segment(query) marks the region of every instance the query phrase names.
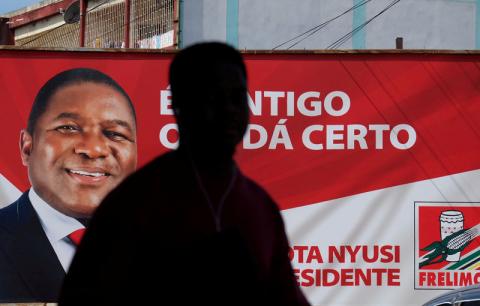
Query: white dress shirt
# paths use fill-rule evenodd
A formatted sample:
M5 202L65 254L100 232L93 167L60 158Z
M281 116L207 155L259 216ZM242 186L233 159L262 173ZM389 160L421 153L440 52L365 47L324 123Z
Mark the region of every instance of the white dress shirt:
M48 204L36 193L32 187L30 190L28 195L32 205L39 217L41 225L60 262L64 270L67 272L76 250L76 247L67 236L76 230L86 228L79 221L60 212L55 209Z

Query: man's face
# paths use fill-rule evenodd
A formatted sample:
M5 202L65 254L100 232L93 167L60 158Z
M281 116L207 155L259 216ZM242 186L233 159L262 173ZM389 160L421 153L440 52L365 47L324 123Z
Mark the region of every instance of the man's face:
M231 64L220 64L216 63L206 72L202 72L203 77L189 87L197 87L188 91L185 100L190 102L180 110L179 124L184 128L182 137L186 137L191 149L197 152L205 150L211 155L219 154L232 155L236 146L242 139L248 124L248 109L246 83L245 75L238 66Z
M33 187L40 197L60 212L73 217L89 217L104 197L127 176L135 170L137 161L136 134L135 120L126 100L122 95L107 85L86 82L61 88L52 96L45 112L40 116L34 129L33 137L26 131L22 131L20 143L23 164L28 167L29 177Z

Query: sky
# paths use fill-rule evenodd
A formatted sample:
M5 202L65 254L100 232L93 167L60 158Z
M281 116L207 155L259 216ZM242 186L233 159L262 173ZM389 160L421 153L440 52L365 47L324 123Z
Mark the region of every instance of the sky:
M19 9L32 4L38 3L41 1L39 0L0 0L0 15L9 12Z

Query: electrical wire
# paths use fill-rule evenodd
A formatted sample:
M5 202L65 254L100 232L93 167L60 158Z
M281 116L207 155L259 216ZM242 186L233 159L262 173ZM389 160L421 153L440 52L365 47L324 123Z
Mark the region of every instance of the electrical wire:
M305 37L288 47L287 50L289 50L303 41L310 37L316 33L321 29L325 27L330 22L328 22L320 28L313 31ZM333 21L337 19L350 11L352 11L357 8L364 5L369 2L371 1L369 0L363 2L358 4L350 9L339 16L332 19L331 21Z
M366 4L372 0L363 0L362 2L358 3L352 7L338 15L314 27L313 27L306 31L272 48L272 50L278 49L278 48L291 42L305 35L307 35L307 36L288 47L287 49L289 49L296 45L307 38L311 36L323 28L330 23L341 17L346 14Z
M400 2L402 0L394 0L381 11L371 18L357 27L334 42L325 49L336 49L342 45L365 27L375 19L384 13L392 7Z

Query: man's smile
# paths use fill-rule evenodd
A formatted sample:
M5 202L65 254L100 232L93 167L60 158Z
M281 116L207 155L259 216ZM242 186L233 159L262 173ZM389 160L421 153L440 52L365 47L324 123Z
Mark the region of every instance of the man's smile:
M87 168L81 167L83 168L66 168L66 173L71 177L77 182L83 185L98 185L103 183L107 181L107 179L112 175L103 168Z

